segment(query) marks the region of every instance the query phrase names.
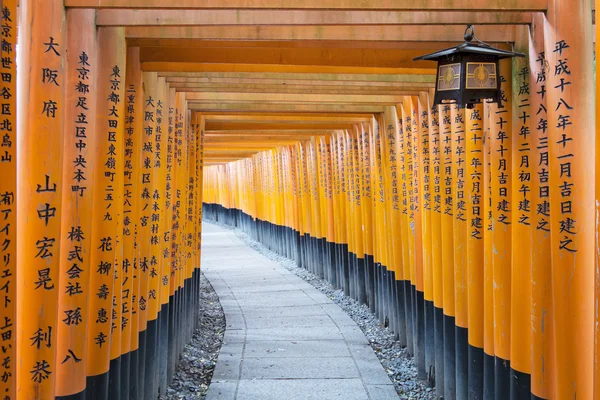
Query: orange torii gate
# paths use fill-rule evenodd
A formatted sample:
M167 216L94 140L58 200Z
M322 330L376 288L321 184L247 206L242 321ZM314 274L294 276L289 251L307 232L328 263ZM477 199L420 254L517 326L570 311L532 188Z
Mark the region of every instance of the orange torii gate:
M0 309L0 393L4 399L148 399L164 393L197 320L202 217L237 226L370 307L415 357L420 377L435 385L437 395L449 399L591 399L600 397L598 305L599 275L597 150L593 83L594 60L591 0L503 0L478 3L456 0L394 4L384 0L236 1L209 0L5 0L1 1L0 132L0 286L5 301ZM462 36L464 24L477 24L480 38L527 54L525 59L501 62L503 104L481 104L472 109L432 105L435 68L413 57L445 46Z

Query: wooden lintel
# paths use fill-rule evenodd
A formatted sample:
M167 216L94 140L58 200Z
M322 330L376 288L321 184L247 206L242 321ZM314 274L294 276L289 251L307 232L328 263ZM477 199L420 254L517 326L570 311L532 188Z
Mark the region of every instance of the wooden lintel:
M207 50L217 48L226 48L234 50L252 48L272 48L311 49L311 48L328 49L382 49L415 50L427 48L433 48L438 49L452 46L457 44L457 38L448 38L447 41L414 41L398 40L382 41L378 42L370 40L304 40L300 41L272 40L267 41L259 40L218 40L196 39L174 38L128 38L128 45L134 47L182 47ZM487 43L497 46L500 42L494 42L488 41Z
M319 113L342 112L364 112L379 113L383 112L383 106L375 104L319 104L315 103L309 104L290 103L270 104L254 102L209 102L205 103L189 103L188 108L197 112L217 112L221 111L244 112L253 112L257 113L264 112L312 112Z
M264 73L248 72L159 72L157 76L165 77L168 81L172 79L204 79L211 81L216 79L231 80L251 80L251 82L259 83L264 80L274 80L280 83L287 82L291 80L311 84L315 81L325 82L331 82L336 85L338 81L346 84L366 82L379 82L384 84L417 83L433 83L436 77L428 71L428 74L419 74L411 73L388 75L390 74L368 74L350 73L346 74L321 72L313 73L286 73L268 72Z
M472 11L393 11L371 10L350 10L346 11L334 10L252 10L248 9L236 10L222 9L200 10L129 10L106 9L97 11L97 26L193 26L226 25L230 26L241 25L391 25L428 25L451 24L464 25L475 22L479 25L491 24L495 25L504 24L531 24L532 16L530 12L497 10L476 12Z
M338 80L334 81L326 79L319 79L319 74L316 74L316 79L281 79L259 78L235 78L231 77L221 78L170 77L165 78L170 87L181 88L192 88L196 87L207 88L214 87L220 89L229 85L233 87L240 86L276 88L281 87L303 87L340 88L350 89L379 88L383 89L390 88L394 89L417 88L430 88L434 86L434 76L430 75L425 75L421 81L413 81L409 79L415 75L408 75L406 80L400 82L370 81Z
M255 64L278 65L327 66L373 67L384 68L431 68L431 61L412 61L415 57L438 50L439 46L426 48L414 49L388 49L364 48L353 51L343 48L332 48L328 49L316 48L235 48L208 48L203 51L199 51L193 47L141 47L140 58L143 63L156 62L176 62L214 64Z
M289 136L293 137L302 136L314 136L332 133L332 130L326 130L315 128L317 129L287 129L285 130L273 129L251 130L253 129L233 130L205 130L205 137L223 137L227 138L245 136L261 136L273 136L280 137Z
M188 93L186 98L189 103L200 101L208 101L212 102L219 101L229 101L284 102L315 103L333 103L337 104L350 103L389 104L400 104L403 100L405 96L389 95L328 95L294 94L268 93Z
M215 135L211 136L205 136L204 139L205 145L221 144L242 145L253 145L257 143L273 142L290 144L295 142L298 140L296 136L290 135L285 135L278 136L274 135L257 137L250 134L245 135L235 136L224 136L220 137Z
M288 9L324 9L373 10L421 11L464 10L470 11L491 10L498 10L545 11L548 7L548 0L499 0L480 2L469 0L400 1L392 2L388 0L373 0L369 1L359 0L219 0L171 0L167 1L163 0L64 0L65 7L104 8L141 9Z
M389 68L367 67L345 66L327 66L293 65L263 64L212 63L169 62L144 62L142 65L142 71L155 72L238 72L271 73L314 73L337 74L400 74L435 75L436 71L436 64L431 62L431 66L427 68Z
M326 124L340 122L344 123L349 122L357 122L355 123L370 121L373 115L369 113L365 114L326 114L328 115L309 113L296 113L292 114L270 113L261 113L260 115L248 113L247 114L219 113L213 114L204 114L206 121L234 122L247 123L278 122L278 123L289 122L297 122L302 123L306 122L313 123L322 123Z
M225 154L234 153L238 154L247 153L254 153L278 147L277 143L271 143L273 144L251 147L245 146L225 145L209 146L205 145L204 150L204 154Z
M218 145L223 146L243 147L241 146L257 147L267 145L271 146L288 145L296 143L299 139L295 138L288 138L287 136L283 138L279 138L275 136L270 136L258 138L246 136L247 137L241 137L235 138L227 137L223 139L213 137L209 140L205 137L204 145L208 147L214 148Z
M374 41L446 41L454 39L458 42L463 41L465 27L455 25L437 25L433 26L421 25L339 25L333 26L304 25L300 26L200 26L178 27L174 26L158 27L126 27L126 34L127 38L170 38L193 39L222 40L349 40ZM490 26L483 25L477 28L477 37L484 41L507 42L514 42L516 25Z
M234 130L238 131L243 130L250 133L254 130L264 131L265 130L289 130L304 129L325 130L348 129L352 127L353 123L332 123L326 124L320 123L302 123L298 122L290 123L255 123L253 124L247 123L208 121L206 123L206 130Z
M406 88L390 87L359 87L329 86L323 87L302 85L298 86L290 85L282 85L274 87L267 85L203 85L173 84L169 86L174 88L179 92L197 93L214 92L260 93L306 94L339 94L344 93L354 95L416 95L420 92L424 92L433 87L433 84ZM315 82L316 86L319 83Z

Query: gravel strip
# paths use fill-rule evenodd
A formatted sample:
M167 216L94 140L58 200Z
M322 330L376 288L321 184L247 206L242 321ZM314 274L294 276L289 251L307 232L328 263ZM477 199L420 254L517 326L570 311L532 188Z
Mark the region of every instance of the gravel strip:
M408 353L407 349L394 340L394 335L389 329L384 327L380 320L370 311L367 305L361 304L349 297L345 296L342 290L338 290L326 281L298 266L295 261L282 256L268 249L260 243L254 240L240 229L219 223L216 224L233 232L250 247L269 259L278 263L322 292L338 305L354 320L364 333L395 387L400 399L422 399L426 400L435 399L435 391L427 386L426 382L417 378L417 370L413 359Z
M222 343L226 325L224 313L216 293L207 278L202 274L200 286L200 309L198 325L190 343L186 345L178 364L173 380L167 389L166 395L160 397L161 400L186 399L204 399L210 383Z

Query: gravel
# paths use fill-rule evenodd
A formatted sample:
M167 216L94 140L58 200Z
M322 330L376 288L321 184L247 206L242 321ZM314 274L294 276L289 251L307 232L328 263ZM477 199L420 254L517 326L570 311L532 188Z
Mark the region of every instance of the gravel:
M417 378L417 370L413 359L408 353L407 349L394 339L394 332L383 326L382 322L369 310L368 306L359 303L353 299L344 295L343 291L336 289L326 281L298 266L295 261L282 256L268 249L260 243L254 240L240 229L218 223L222 227L232 231L250 247L271 260L275 261L316 288L329 297L332 301L338 305L354 320L364 333L374 351L391 380L394 384L400 399L421 399L426 400L435 399L435 390L427 386L426 382Z
M200 309L198 325L190 343L185 346L172 382L169 386L165 395L159 397L160 400L189 399L204 399L210 383L222 343L226 325L224 313L216 293L207 278L202 273L200 288Z

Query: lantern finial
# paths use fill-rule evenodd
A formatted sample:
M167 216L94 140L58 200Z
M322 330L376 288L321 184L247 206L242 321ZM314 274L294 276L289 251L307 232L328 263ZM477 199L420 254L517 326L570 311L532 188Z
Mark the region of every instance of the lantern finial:
M475 36L474 26L472 25L468 25L466 29L464 34L464 38L465 42L471 42Z

